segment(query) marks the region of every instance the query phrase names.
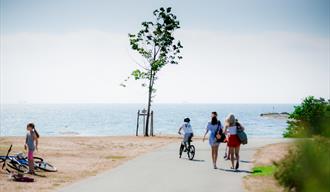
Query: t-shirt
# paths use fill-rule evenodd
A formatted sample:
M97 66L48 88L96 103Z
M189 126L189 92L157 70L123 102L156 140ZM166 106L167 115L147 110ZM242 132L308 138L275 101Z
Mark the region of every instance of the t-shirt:
M209 140L209 144L212 145L216 143L217 142L216 139L216 134L218 130L218 128L223 129L222 125L220 121L218 121L218 123L214 125L210 122L208 123L206 127L207 129L210 133Z
M35 135L34 131L28 131L26 137L26 143L28 147L29 151L33 151L35 150L34 139L34 133Z
M223 129L221 122L219 121L218 123L214 125L210 122L208 122L207 127L207 129L212 133L210 134L215 136L215 134L218 129L218 127L221 129Z
M193 133L192 126L191 127L190 123L183 123L181 127L182 128L184 133L186 134L187 133Z
M227 129L230 135L236 135L237 133L237 127L235 126L230 126L232 127L228 127Z

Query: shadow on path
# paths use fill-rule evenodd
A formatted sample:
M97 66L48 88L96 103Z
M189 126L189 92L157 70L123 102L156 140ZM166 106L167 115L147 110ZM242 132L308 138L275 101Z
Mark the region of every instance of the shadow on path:
M181 158L183 159L195 162L205 162L205 160L196 159L190 160L187 158Z
M245 163L253 163L253 161L244 160L240 160L240 162Z
M239 173L249 173L250 174L254 172L246 170L241 170L237 169L239 170L231 169L227 169L219 168L219 170L228 172Z

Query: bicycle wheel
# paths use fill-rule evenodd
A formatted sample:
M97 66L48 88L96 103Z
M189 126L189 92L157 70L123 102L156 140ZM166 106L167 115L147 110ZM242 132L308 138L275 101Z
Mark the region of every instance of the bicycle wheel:
M35 164L35 168L43 170L49 172L57 172L57 168L54 166L42 160L44 159L36 157L34 158Z
M25 173L29 171L29 167L26 165L17 163L17 162L10 160L6 163L7 165L7 166L20 172L21 172Z
M195 153L195 149L194 145L190 145L188 149L188 152L187 152L189 160L193 160Z
M1 167L6 167L5 166L5 159L0 158L0 163ZM2 168L2 169L3 169L4 168Z

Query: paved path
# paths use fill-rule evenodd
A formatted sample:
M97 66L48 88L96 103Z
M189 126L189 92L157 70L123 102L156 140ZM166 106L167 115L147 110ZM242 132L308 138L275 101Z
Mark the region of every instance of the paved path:
M230 161L224 161L222 157L224 153L225 144L220 145L220 160L218 164L219 169L215 170L212 166L209 146L207 141L203 143L199 141L193 143L196 148L196 155L194 161L186 160L186 153L181 160L178 157L178 144L171 144L162 148L157 151L151 152L123 164L114 169L96 176L75 183L60 190L62 192L128 192L134 192L138 191L149 192L211 192L215 191L238 192L243 191L242 181L242 177L248 174L252 165L250 161L256 149L268 144L289 141L285 139L250 139L248 145L242 146L241 151L240 172L234 172L229 169L230 165Z

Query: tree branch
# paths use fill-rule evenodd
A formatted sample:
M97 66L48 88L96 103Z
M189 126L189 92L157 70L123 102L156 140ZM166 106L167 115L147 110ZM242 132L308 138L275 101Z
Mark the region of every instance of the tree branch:
M127 51L129 56L132 61L139 66L145 70L149 70L147 67L142 65L138 62L129 54L128 49Z

